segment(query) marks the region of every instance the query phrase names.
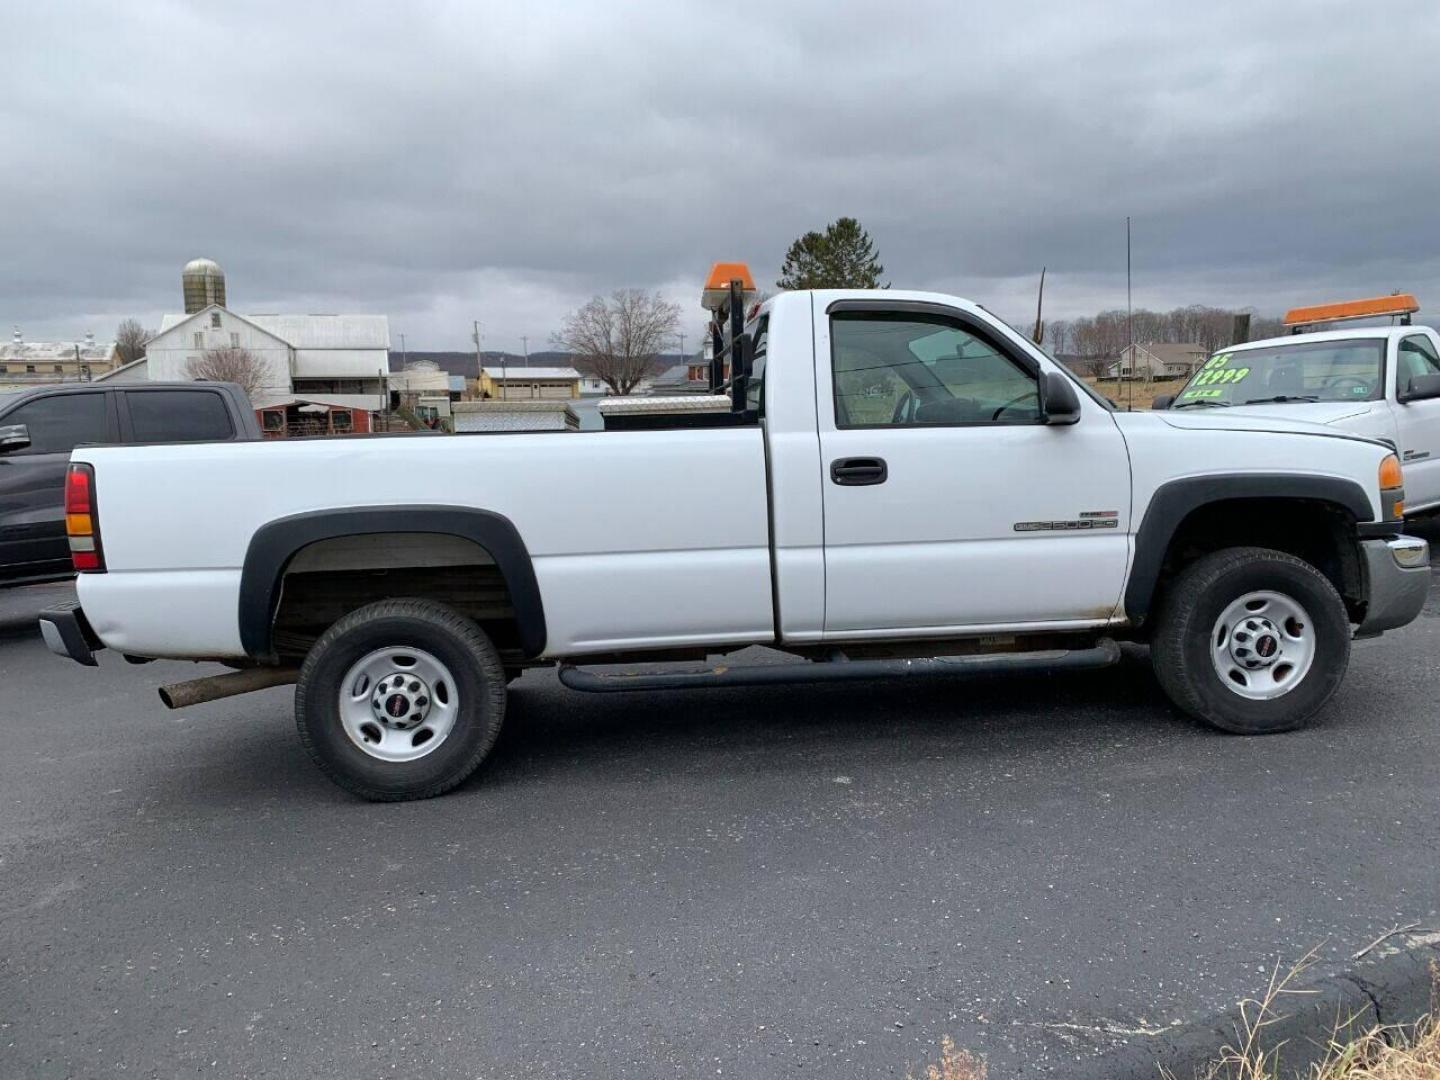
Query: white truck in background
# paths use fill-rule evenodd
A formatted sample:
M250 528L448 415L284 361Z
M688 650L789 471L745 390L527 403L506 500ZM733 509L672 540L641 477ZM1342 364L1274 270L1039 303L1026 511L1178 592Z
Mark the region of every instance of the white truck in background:
M1156 399L1155 407L1179 410L1226 407L1232 415L1265 415L1302 420L1385 441L1397 449L1406 474L1406 517L1440 511L1440 334L1430 327L1410 325L1410 317L1420 308L1411 294L1396 295L1292 309L1283 321L1294 328L1293 335L1249 342L1220 350L1200 367L1178 394ZM1306 327L1386 316L1401 320L1398 324L1303 332Z
M70 546L83 557L76 603L45 611L41 628L52 650L91 665L102 646L128 657L219 660L239 670L162 689L172 706L294 681L300 739L330 778L367 799L435 796L462 782L488 754L504 717L507 681L529 666L557 665L567 687L596 691L1092 667L1115 662L1120 640L1148 641L1161 686L1182 710L1228 732L1265 733L1301 726L1328 701L1346 671L1351 638L1405 625L1421 611L1431 578L1427 543L1401 534L1402 468L1387 444L1312 424L1213 408L1121 414L985 309L953 296L899 290L786 292L753 306L743 264L717 264L704 294L717 347L711 385L730 402L726 411L629 416L602 431L413 438L402 436L76 449L67 483ZM797 663L614 675L590 667L614 662L699 660L758 644L793 654Z

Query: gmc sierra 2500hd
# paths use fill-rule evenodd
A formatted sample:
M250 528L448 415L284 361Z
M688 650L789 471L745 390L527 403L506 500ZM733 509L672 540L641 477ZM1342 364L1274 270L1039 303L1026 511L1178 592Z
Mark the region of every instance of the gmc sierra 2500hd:
M1402 468L1388 444L1311 424L1211 410L1120 414L983 307L951 296L897 290L788 292L751 307L743 264L717 264L704 294L716 347L710 377L726 411L614 417L619 430L416 438L382 437L77 449L67 483L70 539L78 561L78 604L46 611L40 622L50 648L87 664L101 645L129 656L220 660L241 670L162 689L172 706L295 681L298 732L315 761L335 782L368 799L436 796L463 781L485 758L502 724L508 680L528 666L558 664L566 686L602 690L1102 666L1118 659L1117 639L1148 641L1160 683L1179 708L1228 732L1263 733L1299 727L1328 701L1347 668L1351 638L1405 625L1420 612L1430 581L1427 544L1401 534ZM798 663L613 675L575 665L701 659L759 643L794 654Z
M1440 512L1440 334L1430 327L1410 325L1410 316L1420 308L1412 294L1397 295L1293 309L1284 318L1294 330L1290 336L1254 341L1222 349L1201 366L1178 395L1155 398L1155 408L1188 409L1223 407L1246 413L1291 417L1390 442L1401 458L1406 477L1406 517ZM1398 325L1329 329L1333 323L1381 316L1401 319ZM1328 328L1303 332L1317 325Z

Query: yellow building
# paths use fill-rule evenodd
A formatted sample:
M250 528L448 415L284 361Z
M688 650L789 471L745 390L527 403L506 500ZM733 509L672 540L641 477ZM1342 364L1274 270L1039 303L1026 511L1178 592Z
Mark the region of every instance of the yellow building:
M96 343L93 334L87 334L83 341L46 342L26 342L17 327L11 341L0 345L0 385L22 385L86 381L110 371L119 365L119 352L114 342Z
M581 375L573 368L508 365L502 368L482 368L478 382L480 397L492 400L558 400L578 398L580 394Z

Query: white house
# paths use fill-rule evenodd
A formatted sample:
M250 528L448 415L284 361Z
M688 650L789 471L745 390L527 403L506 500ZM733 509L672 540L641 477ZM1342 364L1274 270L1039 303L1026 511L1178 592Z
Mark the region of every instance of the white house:
M1150 343L1127 346L1121 350L1120 357L1106 368L1107 376L1114 378L1172 379L1188 377L1206 358L1206 351L1200 345L1193 343Z

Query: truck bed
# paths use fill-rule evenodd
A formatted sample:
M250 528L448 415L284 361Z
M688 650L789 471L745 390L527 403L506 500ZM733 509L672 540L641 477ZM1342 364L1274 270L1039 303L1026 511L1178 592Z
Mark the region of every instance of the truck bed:
M425 506L482 508L510 519L530 552L546 606L547 655L593 654L687 642L741 643L774 637L764 448L758 426L732 428L507 435L503 437L370 438L82 449L73 458L94 465L108 574L81 576L78 593L93 627L105 644L120 651L176 657L242 657L237 611L242 568L250 539L261 525L286 516L337 507Z

